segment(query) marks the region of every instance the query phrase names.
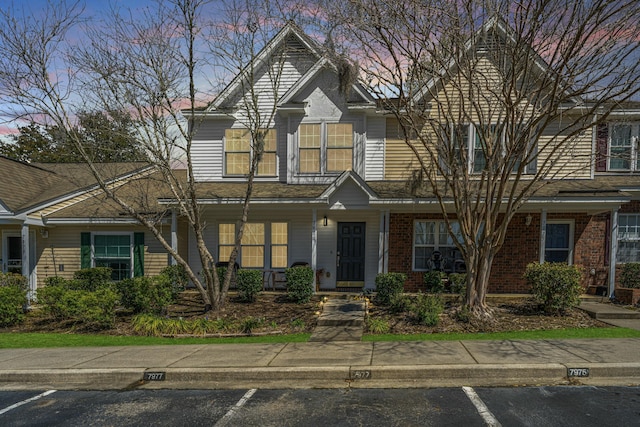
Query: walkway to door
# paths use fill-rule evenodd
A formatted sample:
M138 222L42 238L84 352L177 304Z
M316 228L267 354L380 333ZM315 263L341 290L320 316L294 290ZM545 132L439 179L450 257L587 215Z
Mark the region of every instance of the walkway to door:
M323 307L323 311L318 319L316 327L309 341L321 342L338 341L360 341L363 335L364 319L366 307L364 300L354 300L349 296L343 297L333 297L325 302Z

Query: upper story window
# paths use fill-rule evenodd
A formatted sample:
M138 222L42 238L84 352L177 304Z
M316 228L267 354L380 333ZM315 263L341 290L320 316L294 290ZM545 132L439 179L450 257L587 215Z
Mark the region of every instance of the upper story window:
M478 174L487 168L487 155L493 151L498 149L502 160L509 154L503 126L498 124L493 124L481 126L474 124L459 124L449 131L450 135L446 136L447 140L451 141L450 149L453 161L468 168L469 173ZM518 157L512 160L512 171L516 172L519 168L525 153L515 153ZM535 162L531 162L524 170L525 173L535 173Z
M638 154L638 139L640 126L637 124L619 123L619 124L609 124L609 136L608 140L609 150L608 156L609 162L609 170L614 171L636 171L640 170L640 157Z
M349 123L323 123L305 123L300 125L298 129L298 171L302 174L313 174L338 173L353 169L353 125Z
M224 158L224 167L225 175L230 176L245 176L249 174L250 166L252 158L255 152L253 143L249 129L225 129ZM264 146L262 158L258 166L256 176L276 176L277 164L276 157L277 135L275 129L269 129L268 131L260 130L264 138Z

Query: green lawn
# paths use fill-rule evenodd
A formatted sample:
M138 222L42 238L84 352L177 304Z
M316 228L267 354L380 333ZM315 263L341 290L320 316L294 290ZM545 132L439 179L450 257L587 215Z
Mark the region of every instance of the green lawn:
M233 343L274 343L307 342L311 334L272 335L266 336L223 338L173 338L76 334L34 333L1 333L0 338L0 348L32 348L55 347L123 346L148 345L218 344ZM419 341L442 340L511 340L544 339L609 338L640 338L640 331L626 328L586 328L578 329L535 331L466 334L462 333L399 335L393 334L365 335L362 341Z
M184 338L171 338L136 336L121 336L73 334L39 333L1 333L0 338L0 348L32 348L55 347L78 347L101 346L126 346L161 345L208 344L244 343L270 343L307 342L311 334L271 335L267 336L216 338L200 338L196 337Z

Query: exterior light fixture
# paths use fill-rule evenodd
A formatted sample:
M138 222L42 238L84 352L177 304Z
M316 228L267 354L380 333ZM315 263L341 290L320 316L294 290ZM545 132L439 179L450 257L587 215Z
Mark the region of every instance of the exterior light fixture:
M324 215L323 220L323 226L327 226L328 224L328 219L326 215Z
M525 219L525 225L527 226L531 225L532 221L532 217L531 214L527 214L526 218Z

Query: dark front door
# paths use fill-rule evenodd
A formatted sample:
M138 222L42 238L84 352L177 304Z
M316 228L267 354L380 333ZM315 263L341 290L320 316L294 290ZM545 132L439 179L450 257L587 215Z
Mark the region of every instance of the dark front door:
M365 256L365 223L361 222L338 222L337 251L337 287L355 287L362 288L364 284Z

